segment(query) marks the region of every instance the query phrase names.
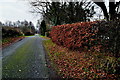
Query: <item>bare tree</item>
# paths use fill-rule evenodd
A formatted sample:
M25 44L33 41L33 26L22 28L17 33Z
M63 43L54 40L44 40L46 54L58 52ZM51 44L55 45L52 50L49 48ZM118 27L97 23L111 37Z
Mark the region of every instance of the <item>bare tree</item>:
M63 2L51 2L53 1L47 2L42 2L39 0L34 0L36 1L31 1L30 3L33 8L33 11L30 12L35 13L39 13L43 15L43 19L45 19L47 23L48 22L50 21L53 25L58 25L67 23L71 23L85 21L89 20L90 16L91 18L95 12L94 11L94 6L92 2L86 2L86 0L84 0L80 2L68 2L63 0ZM84 8L82 7L85 6Z
M116 14L117 13L116 8L119 9L120 1L115 3L115 0L109 0L109 14L107 11L107 7L106 9L105 2L102 0L98 0L101 2L96 2L96 0L93 0L95 4L97 4L100 8L101 6L101 8L103 11L104 15L108 21L110 18L110 20L114 19L114 18Z

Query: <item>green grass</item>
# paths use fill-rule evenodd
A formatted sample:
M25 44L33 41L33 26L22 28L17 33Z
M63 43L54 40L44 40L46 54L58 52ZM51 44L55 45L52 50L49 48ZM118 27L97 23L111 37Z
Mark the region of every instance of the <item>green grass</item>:
M50 58L52 56L49 51L50 51L49 46L55 46L55 44L50 40L44 40L43 42L45 49L47 52Z
M2 38L2 43L10 42L10 39L8 38L4 38L3 40Z
M40 37L46 39L51 39L49 37L45 36L39 35Z
M44 38L45 37L47 36L40 35L39 36Z
M60 53L58 52L52 52L55 54L51 54L50 51L51 49L49 48L55 47L56 44L51 41L53 40L50 39L48 40L44 40L43 42L45 49L47 52L49 59L51 62L51 66L57 71L58 70L57 66L54 62L54 59L59 56L60 56Z

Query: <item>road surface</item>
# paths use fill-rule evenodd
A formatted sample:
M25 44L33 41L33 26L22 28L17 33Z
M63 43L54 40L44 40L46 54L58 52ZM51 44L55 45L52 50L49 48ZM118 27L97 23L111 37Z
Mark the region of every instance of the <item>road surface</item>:
M47 79L49 78L49 72L47 67L46 66L45 53L44 48L42 44L42 40L45 40L37 35L29 37L28 37L27 37L22 40L17 42L2 50L2 57L3 65L2 63L3 68L2 75L3 78L20 78L22 79L27 78L36 79L40 78Z

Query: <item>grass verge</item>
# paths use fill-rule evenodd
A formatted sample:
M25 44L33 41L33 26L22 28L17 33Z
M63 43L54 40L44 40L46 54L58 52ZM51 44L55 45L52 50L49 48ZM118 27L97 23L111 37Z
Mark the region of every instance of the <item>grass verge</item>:
M24 38L24 36L20 36L18 37L14 37L2 38L2 48L3 48L11 44L20 40Z
M50 38L45 36L39 35L41 37L45 39L50 39Z
M44 45L48 53L50 59L53 64L52 64L59 75L63 78L70 78L77 79L75 78L84 79L119 79L120 75L118 71L119 71L120 62L119 60L120 58L117 59L117 58L110 56L105 56L105 53L94 52L88 51L90 52L84 51L85 52L80 52L68 50L68 49L61 46L59 46L55 44L50 40L45 40L44 43Z

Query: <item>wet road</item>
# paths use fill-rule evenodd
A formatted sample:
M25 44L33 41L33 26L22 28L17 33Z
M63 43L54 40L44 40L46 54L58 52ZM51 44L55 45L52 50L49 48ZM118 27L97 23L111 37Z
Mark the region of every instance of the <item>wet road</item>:
M30 78L35 79L42 78L47 79L49 77L48 68L46 66L45 53L44 48L42 44L42 40L44 40L44 39L39 37L39 36L36 35L36 36L27 37L24 39L16 43L15 43L4 49L3 48L2 55L3 66L2 77L5 78Z

